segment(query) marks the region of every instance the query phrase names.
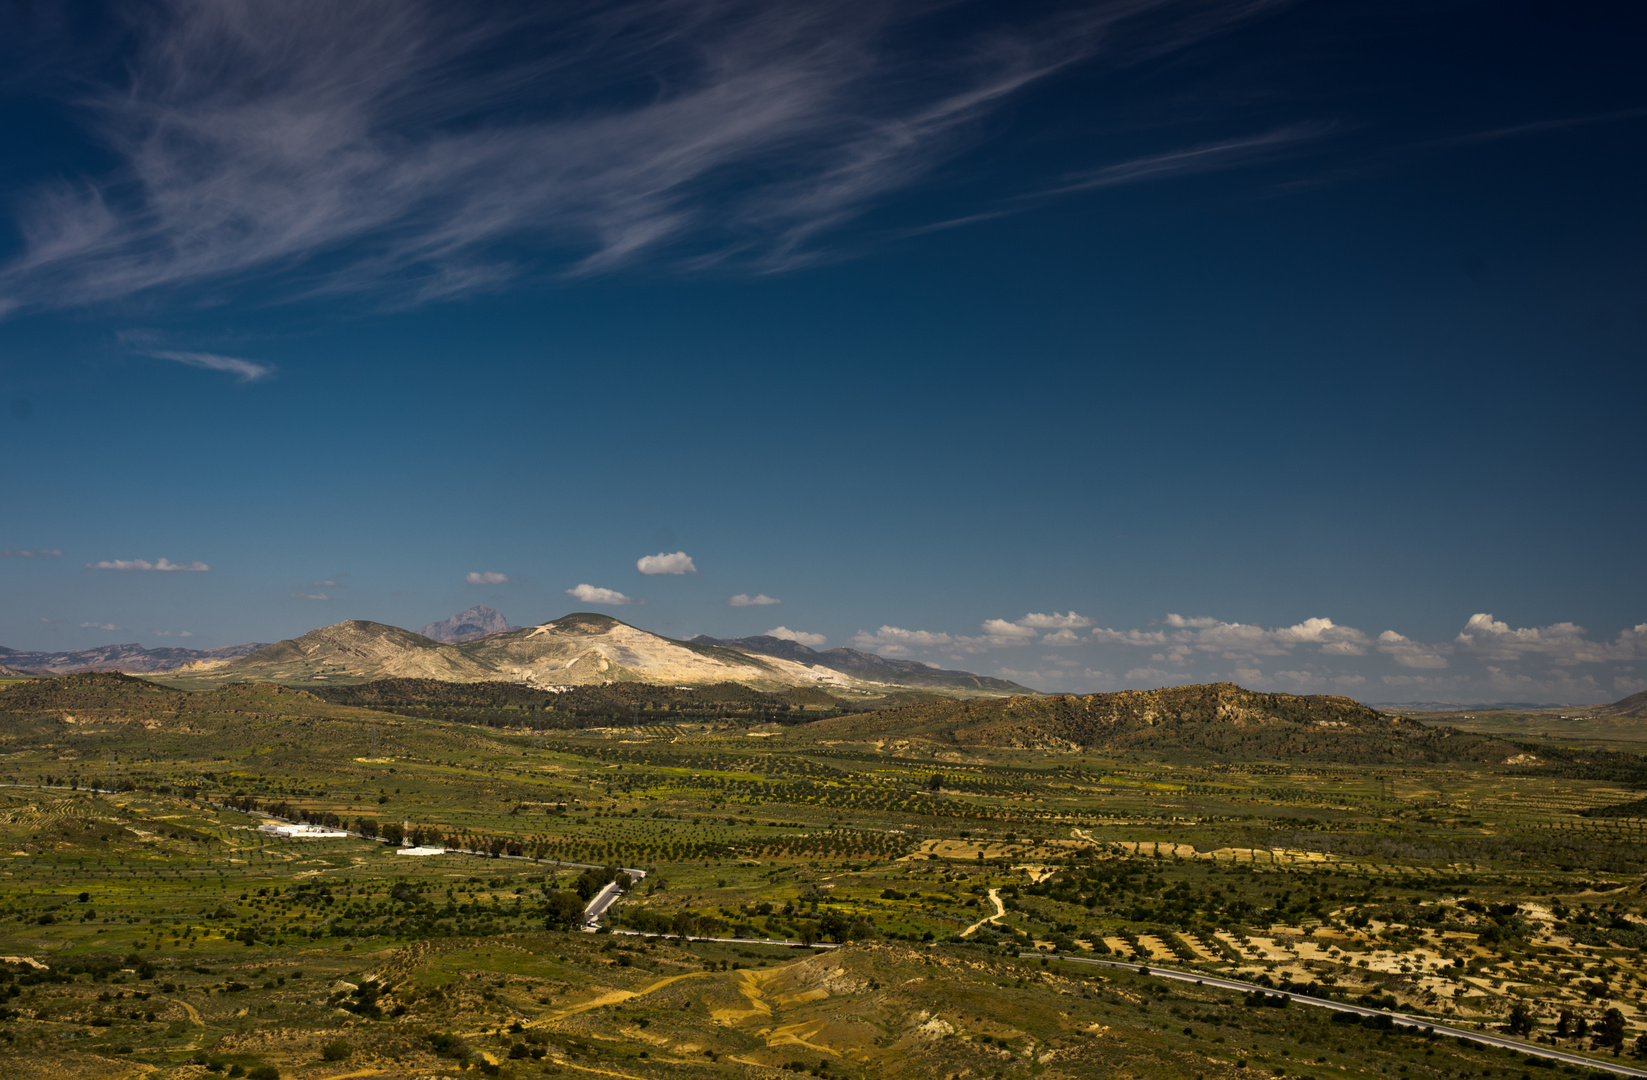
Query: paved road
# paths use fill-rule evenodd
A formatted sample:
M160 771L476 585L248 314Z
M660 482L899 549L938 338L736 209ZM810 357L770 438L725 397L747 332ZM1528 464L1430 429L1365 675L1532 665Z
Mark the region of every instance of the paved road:
M595 930L606 911L623 893L616 880L605 885L587 904L582 917L583 929L590 931Z
M1256 984L1215 976L1123 962L1032 952L1019 953L1022 958L1040 957L1134 972L1145 971L1148 975L1244 992L1256 991L1284 997L1301 1004L1364 1016L1387 1016L1397 1025L1431 1030L1437 1033L1552 1060L1611 1072L1626 1076L1647 1078L1647 1070L1575 1054L1482 1032L1448 1026L1429 1019L1320 998L1288 991L1279 991Z

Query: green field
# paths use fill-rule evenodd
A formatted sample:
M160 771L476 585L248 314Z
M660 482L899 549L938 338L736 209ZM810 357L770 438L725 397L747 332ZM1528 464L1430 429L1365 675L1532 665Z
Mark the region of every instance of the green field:
M879 718L810 721L803 708L770 723L760 709L651 710L630 726L551 726L524 709L517 724L493 706L374 710L266 685L190 694L104 675L0 689L0 934L0 1049L15 1076L387 1076L510 1075L948 1077L1086 1076L1512 1077L1576 1071L1509 1051L1335 1020L1323 1009L1270 1007L1240 994L1058 962L1052 953L1134 959L1421 1014L1469 1030L1524 1029L1535 1043L1640 1067L1636 1042L1647 1030L1643 872L1647 870L1647 820L1582 812L1640 800L1647 775L1635 755L1553 740L1500 748L1459 732L1468 760L1331 761L1310 753L1231 759L1195 747L1152 754L1141 742L1016 749L885 735ZM411 858L377 839L281 840L259 830L270 812L385 835L407 824L418 841L470 852ZM609 918L609 928L670 937L569 931L568 916L605 877L582 864L646 871ZM1449 736L1407 727L1402 746L1454 745Z

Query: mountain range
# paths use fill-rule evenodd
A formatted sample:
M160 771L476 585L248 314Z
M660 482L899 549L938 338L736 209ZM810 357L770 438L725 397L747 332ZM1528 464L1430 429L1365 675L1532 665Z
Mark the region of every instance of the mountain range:
M537 626L506 630L459 642L445 642L385 624L355 620L324 627L234 658L193 660L165 674L178 685L203 687L237 681L262 681L304 686L349 684L387 678L417 678L456 682L507 681L546 689L623 682L697 686L729 682L769 691L811 687L846 697L882 696L891 691L917 690L953 696L999 696L1036 693L1016 683L848 650L821 653L778 639L751 639L764 647L719 643L713 639L680 641L653 634L603 614L577 612ZM490 618L473 609L433 626L466 636L464 628Z
M266 643L255 643L202 650L172 647L146 648L134 642L61 652L27 652L0 647L0 665L23 674L58 674L89 671L117 671L129 673L147 673L172 670L191 663L235 660L267 647Z

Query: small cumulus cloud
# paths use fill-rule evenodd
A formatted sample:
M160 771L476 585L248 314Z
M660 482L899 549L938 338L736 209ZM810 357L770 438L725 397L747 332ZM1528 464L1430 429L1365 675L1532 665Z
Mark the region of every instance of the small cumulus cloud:
M1084 640L1071 629L1066 627L1042 636L1039 643L1045 645L1063 647L1080 645Z
M92 629L102 631L119 631L123 628L111 623L101 622L83 622L78 625L82 629Z
M290 594L292 598L314 601L326 601L330 599L328 594L322 593L307 593L299 591Z
M190 631L185 630L176 632L164 630L156 630L152 632L155 636L162 637L193 638L194 634Z
M752 597L746 594L738 594L729 598L727 602L730 606L737 607L762 606L776 605L782 603L779 599L760 594Z
M642 603L643 601L629 597L615 590L598 587L585 583L581 583L573 588L565 590L566 595L581 602L600 605L618 606Z
M811 648L816 648L825 644L827 639L825 635L792 630L786 627L778 626L768 631L767 636L793 641Z
M325 579L313 581L310 584L311 587L339 587L339 582L335 580Z
M651 576L660 575L681 575L698 572L693 559L683 551L672 553L662 553L642 557L637 560L636 566L640 573Z
M126 560L105 560L85 564L85 568L128 572L133 571L158 572L203 572L211 570L208 564L198 561L183 563L174 563L163 557L154 562L142 559Z
M493 571L477 572L472 571L465 575L465 582L472 585L497 585L506 583L510 580L505 574Z
M63 552L58 549L6 549L0 551L0 557L9 557L30 559L35 558L55 558L63 556Z

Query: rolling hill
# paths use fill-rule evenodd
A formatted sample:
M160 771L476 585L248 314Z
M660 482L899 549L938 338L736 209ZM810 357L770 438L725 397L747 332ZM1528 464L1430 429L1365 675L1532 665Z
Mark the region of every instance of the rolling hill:
M1589 711L1596 716L1622 718L1647 718L1647 690L1629 696L1611 704L1597 707Z
M1386 715L1347 698L1254 692L1226 682L1146 691L964 701L927 701L814 721L801 730L815 738L846 741L927 743L935 748L1015 748L1075 752L1136 753L1186 760L1305 758L1353 762L1465 760L1502 763L1523 752L1511 743Z
M1009 682L854 653L858 667L842 670L820 663L749 651L705 641L678 641L658 636L602 614L574 613L541 625L492 634L472 641L445 643L386 624L356 620L318 629L234 660L196 662L167 673L166 680L195 688L238 681L259 681L308 686L356 683L388 678L434 679L449 682L506 681L544 689L626 682L694 686L731 682L770 692L811 686L834 694L860 698L911 689L951 695L996 695L1032 692Z

